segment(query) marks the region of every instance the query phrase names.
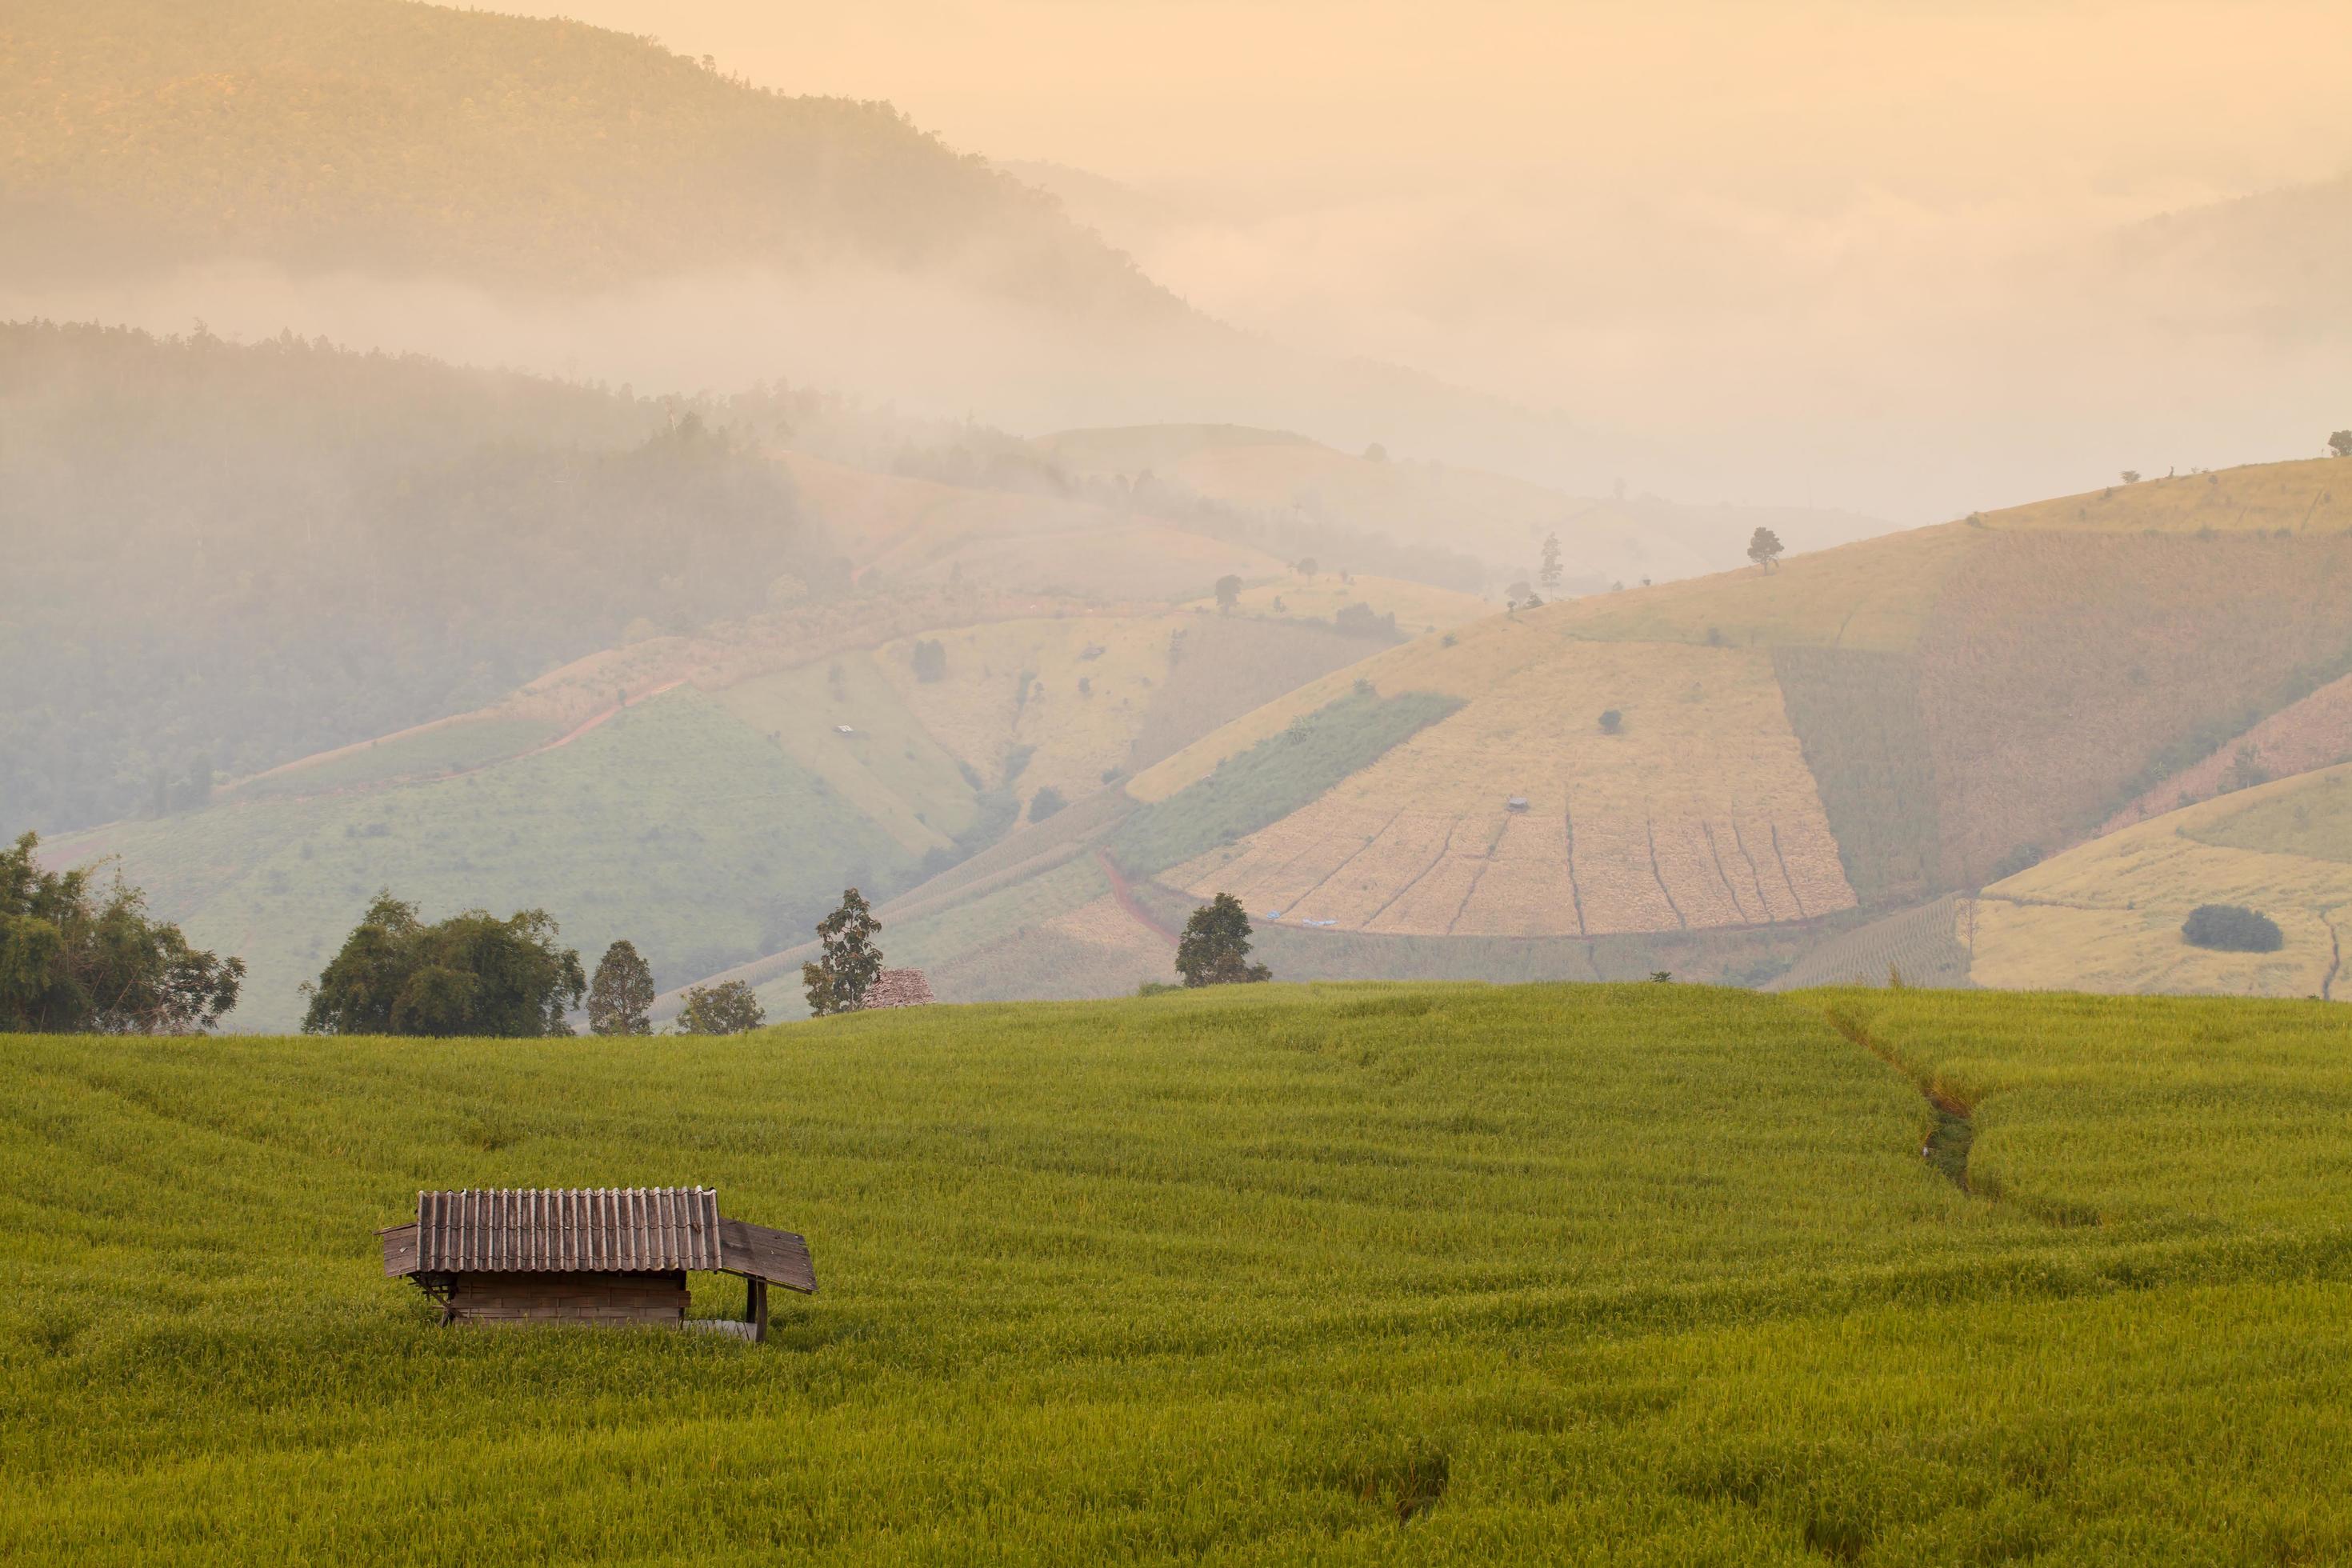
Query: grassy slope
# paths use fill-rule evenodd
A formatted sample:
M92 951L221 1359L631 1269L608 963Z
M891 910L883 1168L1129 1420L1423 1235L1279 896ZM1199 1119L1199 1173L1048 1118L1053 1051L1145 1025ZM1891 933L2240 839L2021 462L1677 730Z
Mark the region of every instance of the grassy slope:
M749 1551L869 1562L1091 1562L1130 1557L1255 1562L2322 1562L2352 1551L2352 1380L2334 1345L2347 1307L2347 1023L2315 1005L1869 994L1767 997L1693 990L1348 986L857 1017L719 1043L12 1040L0 1086L0 1362L7 1391L0 1552L23 1561L717 1559ZM787 1305L765 1348L654 1332L439 1331L418 1294L377 1274L372 1229L405 1213L417 1185L715 1182L728 1212L808 1232L825 1293ZM1968 1192L1917 1156L1930 1132ZM722 1283L698 1292L698 1311L730 1309ZM1920 1086L1969 1114L1938 1119Z
M2352 920L2352 767L2338 767L2280 781L2185 808L2117 831L1992 885L1975 901L1972 978L1979 984L2009 987L2063 987L2099 991L2189 991L2279 995L2340 994L2343 939ZM2180 936L2180 924L2194 906L2207 902L2244 903L2262 909L2280 925L2286 945L2274 953L2219 953L2189 946Z
M252 969L236 1022L248 1029L289 1028L300 1018L299 983L315 976L376 889L387 886L436 918L466 907L546 907L592 965L609 941L630 938L667 982L692 978L762 950L775 932L812 922L849 881L904 882L918 858L824 778L707 698L682 689L639 705L569 745L461 777L380 791L221 805L192 816L124 825L51 847L61 859L114 853L160 911L183 921L192 940L244 956Z

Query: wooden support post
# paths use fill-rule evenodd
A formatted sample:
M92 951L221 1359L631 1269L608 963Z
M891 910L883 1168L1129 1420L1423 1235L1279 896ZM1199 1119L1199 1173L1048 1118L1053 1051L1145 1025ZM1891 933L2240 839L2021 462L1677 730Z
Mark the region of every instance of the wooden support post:
M767 1281L755 1278L747 1278L746 1321L753 1326L753 1342L764 1342L768 1327Z

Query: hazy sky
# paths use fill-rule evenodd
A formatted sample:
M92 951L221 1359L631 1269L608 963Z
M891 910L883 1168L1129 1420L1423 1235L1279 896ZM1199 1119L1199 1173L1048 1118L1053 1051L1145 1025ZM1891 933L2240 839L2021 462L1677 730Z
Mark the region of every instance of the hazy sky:
M1160 279L1214 314L1313 350L1394 360L1654 441L1681 423L1754 418L1777 468L1746 470L1775 500L1805 500L1818 464L1844 465L1827 490L1850 504L1908 504L1860 470L1884 445L1867 426L1929 355L1968 356L2011 306L2007 268L2077 250L2125 222L2352 170L2352 34L2343 0L2042 5L1999 3L1577 5L1497 0L869 0L853 6L754 0L568 0L521 8L647 34L766 86L890 100L958 147L1005 162L1047 160L1124 183L1125 192L1062 182L1066 200ZM2167 409L2166 452L2112 454L2096 439L2076 453L2047 430L2049 410L2021 412L2017 453L2048 438L2058 445L2001 480L2025 493L2132 462L2146 468L2211 434L2181 465L2260 457L2269 421L2300 418L2300 389L2273 411ZM2015 359L1945 371L1963 405L1982 405L1980 374L2017 381Z

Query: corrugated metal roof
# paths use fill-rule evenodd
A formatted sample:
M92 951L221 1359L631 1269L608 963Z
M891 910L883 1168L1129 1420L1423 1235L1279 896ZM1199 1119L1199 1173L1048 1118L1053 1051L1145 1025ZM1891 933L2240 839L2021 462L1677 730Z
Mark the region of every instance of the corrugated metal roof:
M723 1268L716 1192L710 1188L655 1188L647 1189L478 1189L419 1193L414 1270L424 1273L577 1271L613 1272L713 1270Z

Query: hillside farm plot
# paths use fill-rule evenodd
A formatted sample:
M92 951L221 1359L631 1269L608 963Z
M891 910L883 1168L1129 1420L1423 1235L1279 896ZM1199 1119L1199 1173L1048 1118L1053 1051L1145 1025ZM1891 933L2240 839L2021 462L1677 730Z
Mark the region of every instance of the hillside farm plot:
M1769 997L1688 987L1256 986L1118 1003L909 1009L715 1041L17 1040L0 1082L0 1247L11 1281L0 1324L9 1397L0 1553L25 1562L710 1560L756 1552L855 1563L960 1559L977 1539L1015 1561L1717 1563L2333 1560L2352 1545L2352 1377L2333 1348L2346 1310L2352 1026L2319 1005L1867 993ZM380 1274L370 1233L434 1184L656 1184L684 1171L718 1186L730 1211L808 1235L824 1290L776 1315L768 1344L656 1331L444 1329L421 1294ZM697 1277L693 1316L740 1310L740 1286ZM1968 1132L1939 1166L1918 1148L1955 1121Z
M2352 767L2340 767L2273 783L2158 816L2093 841L1988 888L1975 904L1972 981L1987 986L2282 995L2341 995L2343 948L2352 905ZM2258 907L2280 926L2285 944L2269 953L2217 952L2190 946L2180 932L2189 911L2205 902Z
M1767 658L1753 652L1666 644L1601 644L1554 641L1543 658L1517 658L1488 686L1470 687L1444 653L1458 650L1470 670L1489 665L1483 645L1419 656L1409 668L1450 678L1466 704L1339 783L1324 797L1254 834L1240 852L1178 869L1171 879L1197 893L1237 890L1255 908L1300 908L1345 925L1402 934L1502 936L1571 935L1717 927L1832 914L1855 904ZM1384 851L1380 840L1411 816L1410 846ZM1325 881L1338 881L1337 898L1320 900ZM1384 658L1364 668L1391 679Z

